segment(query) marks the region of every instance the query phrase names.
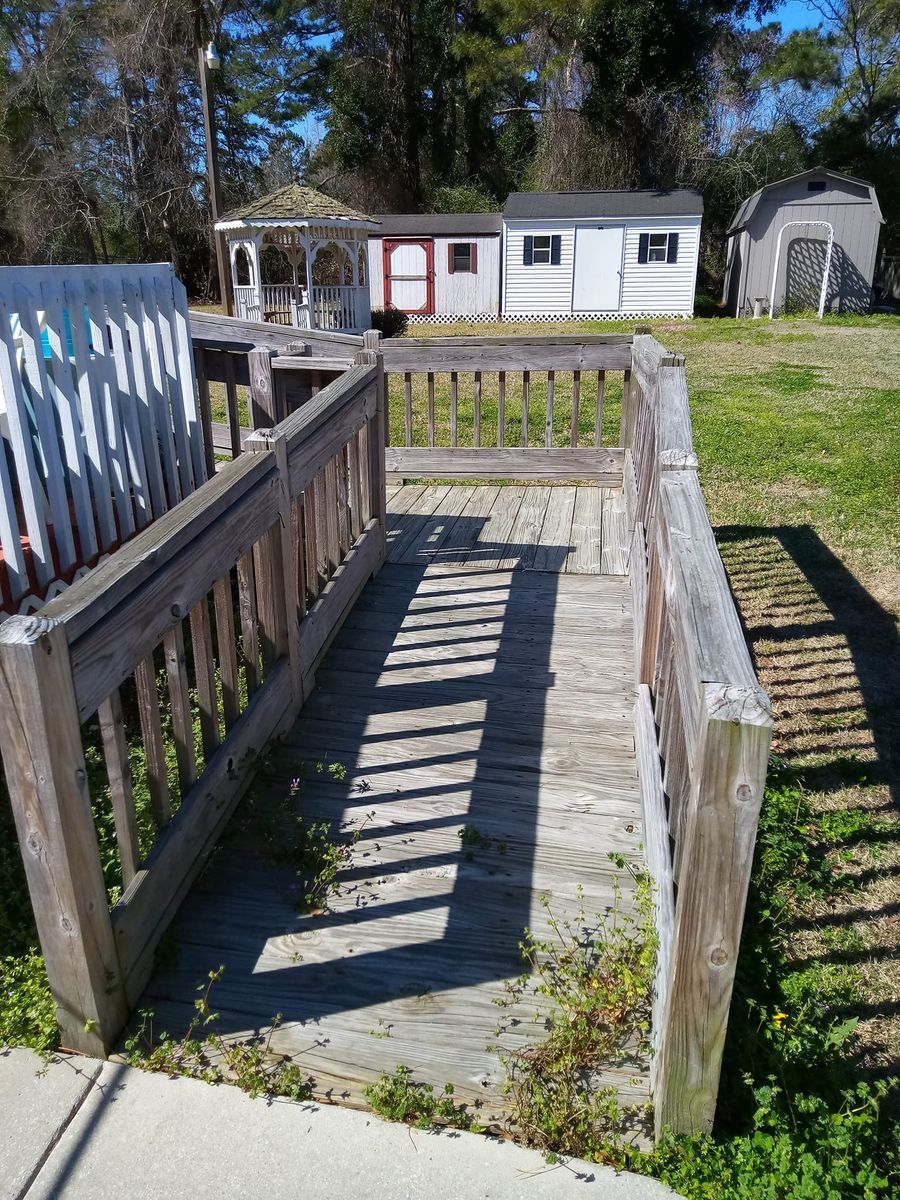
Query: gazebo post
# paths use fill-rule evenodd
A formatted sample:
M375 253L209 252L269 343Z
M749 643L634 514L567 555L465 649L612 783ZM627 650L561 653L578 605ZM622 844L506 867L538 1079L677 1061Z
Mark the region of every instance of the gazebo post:
M355 327L360 325L358 307L359 294L358 245L355 239L350 243L348 251L350 259L351 271L351 280L353 288L352 297L352 318Z
M313 291L313 257L312 242L308 228L303 235L303 239L305 250L305 262L307 309L310 329L316 329L315 309Z
M261 266L261 248L263 235L252 235L248 240L248 250L251 273L251 282L255 284L256 292L256 299L258 314L257 319L262 322L265 318L265 314Z

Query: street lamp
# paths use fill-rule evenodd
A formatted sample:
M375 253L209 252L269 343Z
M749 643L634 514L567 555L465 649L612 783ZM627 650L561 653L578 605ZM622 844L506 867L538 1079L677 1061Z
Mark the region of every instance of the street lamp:
M208 72L220 69L221 59L213 41L208 41L205 46L199 41L198 48L199 72L201 89L211 214L214 228L220 216L219 196L220 192L215 116L209 84ZM233 315L233 309L224 236L213 228L213 238L221 298L227 316Z

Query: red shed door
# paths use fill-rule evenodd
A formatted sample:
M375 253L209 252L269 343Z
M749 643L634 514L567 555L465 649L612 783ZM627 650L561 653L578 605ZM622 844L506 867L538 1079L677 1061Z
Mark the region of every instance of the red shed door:
M391 240L385 239L383 243L385 303L407 313L429 314L434 312L434 286L433 243L431 239L413 240Z

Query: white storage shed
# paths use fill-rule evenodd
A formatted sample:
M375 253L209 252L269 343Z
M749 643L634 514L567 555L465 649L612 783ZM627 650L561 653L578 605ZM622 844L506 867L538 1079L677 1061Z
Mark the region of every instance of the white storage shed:
M457 319L496 320L500 311L501 215L497 213L466 213L462 214L384 214L374 218L381 224L376 235L369 237L368 250L370 296L373 309L392 306L408 314L411 321L430 324L449 323Z
M502 308L504 319L551 320L572 316L609 319L625 316L687 316L693 314L703 205L702 195L692 188L667 191L635 191L512 193L504 210L504 279Z

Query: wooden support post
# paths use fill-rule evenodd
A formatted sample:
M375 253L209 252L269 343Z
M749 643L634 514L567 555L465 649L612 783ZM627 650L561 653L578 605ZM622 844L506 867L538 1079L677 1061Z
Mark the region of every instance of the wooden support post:
M250 415L252 429L271 428L278 423L272 365L272 359L277 355L277 351L264 347L254 347L248 354L248 361L250 384Z
M368 510L379 523L380 548L373 574L377 574L386 557L386 485L385 462L385 430L387 422L385 377L383 354L370 349L365 349L356 353L355 360L356 365L368 365L373 364L377 366L376 395L376 410L374 416L369 420L367 429L368 471L370 493Z
M90 802L70 659L64 626L44 618L12 616L0 628L0 747L40 941L65 1048L105 1058L126 1021L127 1012Z
M772 727L772 713L765 693L758 687L708 683L701 686L699 738L685 831L664 1025L660 1033L655 1110L657 1128L685 1134L710 1131L714 1118L723 1050L766 771Z

